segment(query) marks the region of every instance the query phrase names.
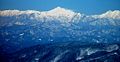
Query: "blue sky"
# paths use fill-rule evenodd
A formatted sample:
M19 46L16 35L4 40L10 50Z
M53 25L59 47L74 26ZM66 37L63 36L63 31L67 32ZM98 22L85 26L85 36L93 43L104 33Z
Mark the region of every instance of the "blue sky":
M109 10L120 10L120 0L0 0L0 10L10 9L25 10L36 10L43 11L52 9L59 6L60 7L67 8L72 10L76 12L79 12L84 13L89 15L94 14L100 14Z

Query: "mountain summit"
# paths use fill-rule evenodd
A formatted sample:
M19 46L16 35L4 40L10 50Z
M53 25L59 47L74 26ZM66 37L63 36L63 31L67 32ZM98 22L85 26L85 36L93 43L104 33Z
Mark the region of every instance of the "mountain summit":
M120 11L118 10L116 10L112 11L110 10L100 15L96 15L97 18L103 18L116 19L120 19Z

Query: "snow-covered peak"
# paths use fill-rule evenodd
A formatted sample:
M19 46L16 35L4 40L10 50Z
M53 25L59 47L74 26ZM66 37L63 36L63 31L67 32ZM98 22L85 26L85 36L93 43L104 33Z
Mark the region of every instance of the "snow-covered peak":
M71 16L76 15L74 14L76 13L71 10L65 9L60 7L56 7L58 8L55 8L47 12L49 15L60 16Z
M112 11L110 10L100 15L95 15L94 17L98 18L102 18L115 19L120 19L120 11L118 10L116 10Z
M41 17L43 17L41 18L46 17L47 19L54 20L52 19L61 20L65 22L65 20L70 21L75 19L76 18L79 20L81 16L81 14L79 13L74 12L71 10L66 9L64 8L59 7L55 8L49 11L45 12L41 12L40 18Z

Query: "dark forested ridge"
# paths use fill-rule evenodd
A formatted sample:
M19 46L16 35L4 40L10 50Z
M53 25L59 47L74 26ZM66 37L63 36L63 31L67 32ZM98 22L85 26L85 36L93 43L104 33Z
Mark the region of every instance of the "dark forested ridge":
M42 45L38 45L27 48L25 48L16 52L9 54L5 54L2 56L0 56L1 58L0 60L3 61L3 60L7 62L105 62L103 61L112 62L119 62L120 60L120 44L117 43L111 44L97 43L99 44L93 43L86 43L82 42L84 43L74 42L63 42L61 43L55 43Z

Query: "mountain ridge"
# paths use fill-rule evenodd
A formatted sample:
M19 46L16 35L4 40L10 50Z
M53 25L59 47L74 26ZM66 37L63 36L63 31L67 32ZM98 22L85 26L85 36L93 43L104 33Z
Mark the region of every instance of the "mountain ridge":
M72 17L77 16L80 18L84 16L84 15L88 17L99 18L105 18L116 19L120 19L120 11L118 10L111 11L111 10L108 11L104 13L97 15L87 15L75 12L69 9L61 8L62 7L57 7L53 9L48 11L43 11L29 10L22 11L18 10L1 10L0 12L0 16L15 16L25 14L29 16L32 14L35 14L36 19L38 16L39 20L40 18L49 17L47 18L54 17L60 17L61 16L66 17L71 19Z

